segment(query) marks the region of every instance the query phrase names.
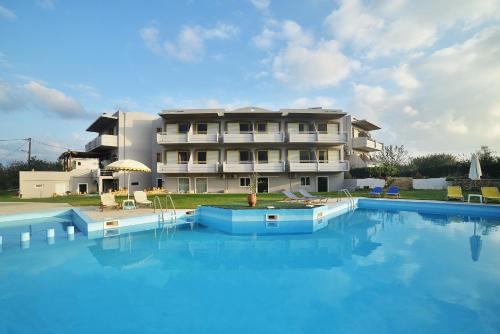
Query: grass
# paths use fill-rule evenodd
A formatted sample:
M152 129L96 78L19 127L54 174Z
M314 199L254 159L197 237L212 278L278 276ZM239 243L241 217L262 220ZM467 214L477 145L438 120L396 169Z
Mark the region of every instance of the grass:
M194 208L199 205L214 205L230 207L248 207L246 203L246 194L171 194L177 208ZM21 199L14 197L7 193L0 193L0 202L33 202L56 203L67 203L73 206L98 206L100 201L99 196L94 195L84 196L64 196L52 198L32 199ZM426 200L446 200L446 190L401 190L401 198L407 199ZM262 208L267 206L284 207L292 208L297 206L297 204L278 202L285 197L279 193L271 193L269 194L258 194L257 208ZM368 197L369 190L358 190L351 194L356 197ZM330 193L320 193L320 195L336 198L338 193L332 192ZM117 197L118 203L126 197ZM465 199L469 192L464 192Z

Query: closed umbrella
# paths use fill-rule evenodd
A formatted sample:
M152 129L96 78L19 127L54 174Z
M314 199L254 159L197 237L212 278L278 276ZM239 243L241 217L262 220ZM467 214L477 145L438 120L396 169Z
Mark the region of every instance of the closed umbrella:
M130 172L145 172L150 173L151 171L149 167L140 162L134 160L128 159L120 160L114 162L110 164L105 167L106 170L119 171L129 172L128 177L127 195L127 199L130 199Z
M480 180L482 173L478 155L474 153L473 152L471 159L471 163L469 173L469 179L474 180Z

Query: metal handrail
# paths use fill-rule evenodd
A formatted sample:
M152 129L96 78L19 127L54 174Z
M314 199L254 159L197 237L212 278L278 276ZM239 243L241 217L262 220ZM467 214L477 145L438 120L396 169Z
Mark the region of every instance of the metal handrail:
M337 194L337 202L342 200L342 195L343 193L348 200L349 202L349 209L354 209L355 207L355 203L353 198L351 194L348 189L340 189Z
M175 210L175 205L172 198L170 194L166 194L165 203L166 208L166 212L168 212L168 201L169 199L172 206L173 214L175 220L177 219L176 208Z
M153 201L154 211L155 213L157 209L157 203L161 213L161 219L163 223L164 221L164 213L159 196L155 196Z

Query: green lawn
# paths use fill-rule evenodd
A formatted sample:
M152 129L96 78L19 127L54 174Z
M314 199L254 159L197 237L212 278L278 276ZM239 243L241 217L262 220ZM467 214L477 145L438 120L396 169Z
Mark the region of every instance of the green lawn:
M173 194L172 197L177 208L194 208L198 205L212 205L229 206L233 207L240 206L246 207L246 194ZM99 196L63 196L54 198L32 199L19 199L8 194L4 193L0 193L0 202L36 202L59 203L67 203L73 206L95 206L99 205ZM401 190L401 198L423 200L446 200L446 191L442 190ZM298 206L287 203L276 202L284 198L283 194L275 193L269 194L258 194L258 198L257 207L265 207L271 205L277 207L296 207ZM369 191L361 190L352 193L356 197L367 197ZM331 193L323 193L320 195L336 198L337 194L335 191ZM123 197L117 197L117 201L123 200ZM464 193L465 198L468 193Z

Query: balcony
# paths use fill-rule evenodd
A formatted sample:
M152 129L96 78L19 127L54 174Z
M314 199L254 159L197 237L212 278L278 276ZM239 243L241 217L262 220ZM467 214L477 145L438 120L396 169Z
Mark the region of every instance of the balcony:
M224 143L280 143L284 141L284 132L266 133L255 132L239 133L229 133L225 132L223 137Z
M225 162L223 165L223 172L236 173L242 173L265 172L285 172L285 163L281 161L276 162L260 163L255 162L235 163L229 163Z
M170 144L193 143L204 143L202 144L211 143L219 143L219 134L217 133L204 134L184 133L171 134L163 133L157 133L157 144Z
M372 152L379 151L383 150L383 143L378 142L370 138L366 137L356 137L352 139L352 148L356 150L368 152Z
M292 143L336 143L341 144L347 141L347 133L331 133L311 131L312 132L288 132L288 141Z
M290 172L344 172L349 170L349 165L348 161L304 161L300 162L299 160L294 162L289 162L289 166Z
M160 173L218 173L219 169L219 163L195 164L196 163L177 164L173 164L157 163L157 172Z
M95 138L84 146L87 152L93 151L97 151L105 149L117 148L118 146L118 137L115 135L99 135L99 136Z

